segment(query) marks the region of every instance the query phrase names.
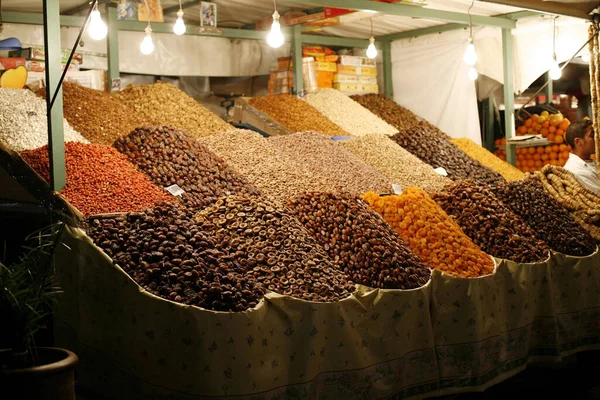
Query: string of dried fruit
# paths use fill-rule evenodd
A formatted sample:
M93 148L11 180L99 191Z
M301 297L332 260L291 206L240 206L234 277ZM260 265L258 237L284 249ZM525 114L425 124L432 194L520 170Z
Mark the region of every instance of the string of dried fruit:
M511 211L498 200L487 186L470 181L462 181L446 187L443 192L435 193L431 196L442 209L457 222L465 234L477 244L485 252L495 257L506 259L521 263L531 263L545 261L549 256L551 250L545 242L537 238L533 231L522 218Z
M215 248L215 244L193 221L192 216L180 206L164 203L140 213L134 213L108 218L93 218L89 220L87 232L95 243L144 289L160 297L184 304L193 305L216 311L242 311L256 306L265 292L263 285L250 276L241 273L222 261L224 255Z
M111 147L95 144L87 144L68 141L65 145L66 185L60 193L85 216L104 213L139 211L152 206L157 203L167 201L174 201L171 195L154 185L144 174L139 171L121 154ZM20 153L24 160L49 183L50 177L48 155L48 145L34 150L28 150Z
M415 187L409 187L401 195L381 196L372 192L366 193L363 197L375 211L382 215L385 220L406 242L425 264L454 276L469 277L476 277L491 274L494 269L494 263L489 255L485 254L472 240L468 238L456 222L443 211L423 190Z
M448 177L454 180L459 180L470 179L489 184L504 182L504 180L500 174L484 166L480 163L469 156L449 141L439 135L424 123L420 123L409 130L402 130L390 138L426 163L430 165L434 168L442 167L447 171Z
M392 289L412 289L420 287L430 280L430 271L408 247L399 235L392 230L388 224L362 200L357 196L345 193L307 193L290 200L286 205L292 214L300 221L334 261L353 281L370 287Z
M586 230L575 222L567 210L557 201L545 193L540 182L534 178L522 181L510 182L498 185L493 188L494 194L512 211L523 218L533 229L537 237L545 241L554 250L571 256L586 256L592 254L596 249L596 244Z
M187 134L170 127L160 127L147 126L136 129L127 136L120 138L114 143L114 147L126 156L158 186L166 188L173 185L178 185L184 192L180 198L186 206L194 211L198 211L213 203L221 196L230 195L252 196L259 195L259 191L234 171L221 159L213 153L205 146Z
M548 193L570 211L572 216L578 223L584 227L597 242L600 241L600 197L596 195L582 186L573 174L559 167L552 166L548 166L535 174L546 191Z
M200 227L215 241L215 248L225 254L224 262L236 264L236 270L244 271L267 289L280 294L293 296L301 299L315 301L337 301L348 297L355 289L348 276L338 269L324 251L309 234L300 222L283 209L277 208L256 198L245 198L230 196L219 200L196 215L196 220Z

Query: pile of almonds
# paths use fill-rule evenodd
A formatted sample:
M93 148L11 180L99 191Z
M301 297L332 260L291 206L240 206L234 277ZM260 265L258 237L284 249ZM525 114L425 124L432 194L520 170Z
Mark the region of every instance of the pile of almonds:
M448 177L454 180L470 179L489 184L505 182L501 175L468 156L461 150L428 126L422 123L408 130L401 131L392 137L394 141L426 163L430 165L434 168L442 167L447 171Z
M495 257L511 260L520 263L528 263L543 262L549 257L550 249L547 243L537 238L535 233L522 218L510 211L492 192L487 186L470 181L462 181L448 187L442 192L433 194L432 197L443 210L455 220L467 236L473 240L485 252Z
M79 132L87 139L93 143L111 145L119 137L126 135L138 126L154 123L139 115L121 101L102 91L90 89L75 83L63 82L63 91L64 116L74 129ZM45 98L45 87L35 93Z
M120 138L114 143L114 147L126 156L157 185L164 188L177 185L185 192L180 196L183 203L193 211L198 211L215 202L219 197L227 195L235 195L248 196L259 195L259 190L249 183L235 172L221 159L192 137L171 127L162 127L147 126L136 129L127 136Z
M75 207L86 216L97 214L136 211L140 211L160 202L173 201L172 197L165 191L155 186L145 175L140 172L121 154L111 147L95 144L87 144L75 142L67 142L65 146L66 178L66 185L60 193ZM40 175L49 182L50 178L48 155L48 147L44 146L35 150L29 150L21 153L22 158Z
M353 195L342 193L338 194L328 193L308 193L290 200L287 205L294 216L298 218L308 231L328 253L335 263L357 283L376 288L395 289L413 289L423 286L429 281L430 271L408 247L399 235L395 233L377 213L371 210L365 202Z
M311 105L289 94L282 94L272 96L256 97L249 100L249 104L270 117L281 125L295 132L313 130L321 132L326 135L335 136L347 136L351 134L344 130L337 125Z
M303 165L313 174L329 182L328 187L320 190L329 192L342 191L359 195L367 191L390 192L392 184L391 180L369 165L359 159L338 142L334 142L329 138L316 132L303 132L290 135L272 137L268 139L283 156L296 164Z
M477 277L493 273L494 264L490 256L484 253L472 240L468 238L454 220L445 213L423 190L411 186L400 195L382 196L371 192L362 196L375 211L379 213L408 244L411 250L415 252L425 264L451 275L465 277Z
M526 220L538 237L548 243L553 250L572 256L587 256L595 252L596 244L588 232L574 220L566 208L545 192L540 182L535 179L526 179L528 180L504 183L493 188L494 194L513 212Z
M137 126L152 124L156 121L163 125L170 126L183 131L195 137L201 137L220 132L231 130L232 126L227 123L188 95L171 84L159 81L155 84L134 86L130 85L120 92L112 95L117 99L127 105L143 118L144 123Z
M252 277L238 271L223 261L224 255L215 248L215 244L205 233L201 232L189 214L179 206L164 203L140 213L132 213L116 217L104 218L93 218L88 221L88 233L95 243L143 288L151 293L166 299L215 311L242 311L256 306L265 292L264 287Z
M212 206L207 208L196 215L196 220L200 227L214 240L216 249L224 254L223 261L229 264L233 263L239 271L243 271L270 291L306 300L326 302L340 300L347 297L355 290L349 278L336 267L325 252L308 233L301 223L283 209L253 198L243 198L231 196L219 200Z

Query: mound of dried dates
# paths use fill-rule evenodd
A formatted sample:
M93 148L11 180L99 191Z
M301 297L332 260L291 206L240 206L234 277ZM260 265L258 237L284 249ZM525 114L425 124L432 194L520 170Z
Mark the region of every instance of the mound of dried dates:
M448 177L454 180L470 179L479 182L490 184L500 183L505 181L503 177L498 173L484 166L480 163L469 156L441 135L438 131L433 129L426 122L422 122L410 129L400 131L395 135L391 137L394 141L426 163L430 165L434 168L442 167L447 171Z
M163 203L141 213L130 213L115 217L101 218L91 218L88 222L88 233L95 243L141 286L151 293L169 300L217 311L242 311L256 306L265 292L263 285L252 276L241 273L229 264L221 260L225 256L215 248L215 243L194 223L191 215L178 205Z
M180 196L183 203L193 211L198 211L215 202L219 197L227 195L237 195L246 196L259 195L259 190L236 173L220 158L213 153L205 146L187 134L170 127L163 127L147 126L136 129L127 136L117 139L113 145L117 150L124 154L157 185L167 188L173 185L177 185L185 192Z
M575 221L564 206L545 192L540 182L535 179L528 179L523 181L514 181L498 185L493 188L494 193L511 211L520 216L531 226L538 237L548 243L553 250L572 256L586 256L592 254L596 249L596 245L593 239L586 230Z
M301 223L284 210L254 198L245 198L230 196L219 200L196 215L196 220L202 230L206 232L213 238L217 250L224 254L220 259L227 263L235 265L236 270L244 271L267 289L277 293L313 301L335 301L348 297L355 289L350 279L335 266L325 252L308 233Z
M412 289L420 287L430 280L430 271L410 249L399 235L374 211L359 197L344 193L308 193L289 200L287 204L293 215L301 221L309 232L328 253L335 263L357 283L376 288L403 289Z
M463 181L446 187L443 192L433 194L432 198L457 222L465 233L469 237L487 253L493 256L510 260L521 263L527 263L542 262L548 258L550 250L547 243L537 238L534 232L522 218L512 212L500 201L496 198L488 186L470 181Z

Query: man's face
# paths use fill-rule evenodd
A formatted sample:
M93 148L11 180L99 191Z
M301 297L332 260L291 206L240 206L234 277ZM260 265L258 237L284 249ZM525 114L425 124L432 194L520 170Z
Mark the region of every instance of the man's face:
M589 156L595 152L595 148L594 133L593 127L590 126L586 132L583 139L579 138L581 147L583 153Z

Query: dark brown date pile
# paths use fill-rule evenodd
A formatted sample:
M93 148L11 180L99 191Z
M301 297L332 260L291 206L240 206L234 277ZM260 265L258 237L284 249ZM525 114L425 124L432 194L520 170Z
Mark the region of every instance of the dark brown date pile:
M236 173L220 158L213 153L204 145L185 133L169 127L155 127L147 126L136 129L127 136L120 138L114 143L114 147L123 154L144 173L148 175L155 184L165 188L175 184L186 192L180 196L185 205L193 211L198 211L215 202L219 197L227 195L237 195L246 196L259 195L259 190Z
M88 232L95 243L143 288L153 294L179 303L193 305L216 311L243 311L257 305L265 291L262 285L251 277L230 269L228 265L220 260L222 256L208 236L201 231L192 218L181 206L163 203L142 213L133 213L111 218L90 218Z
M442 193L433 193L432 197L443 209L449 215L458 223L466 235L470 238L487 253L495 257L506 259L521 263L527 263L542 262L548 258L550 250L548 245L543 241L538 239L533 231L522 218L512 212L498 200L487 186L468 181L463 181L446 187Z
M196 220L202 229L212 237L216 244L216 249L226 254L225 261L236 265L237 270L245 271L269 290L281 294L312 301L335 301L348 297L354 290L354 286L346 275L337 269L324 251L308 233L301 223L284 210L276 208L255 198L243 198L233 196L217 200L215 205L207 208L196 215Z
M572 256L586 256L592 254L596 249L596 245L589 233L572 218L567 209L545 192L540 182L534 179L528 179L524 181L515 181L498 185L492 189L494 193L511 211L520 216L530 225L538 237L548 243L553 250Z
M293 215L299 219L339 267L350 276L353 281L370 287L392 289L412 289L420 287L430 280L430 271L409 248L402 239L383 219L358 197L347 193L307 193L290 200L287 204Z
M438 133L430 128L427 124L421 123L408 130L403 130L390 138L416 156L424 162L430 165L434 168L442 167L448 172L448 177L454 180L460 180L469 179L484 183L491 184L500 183L505 181L500 174L484 166L480 163L469 156Z

